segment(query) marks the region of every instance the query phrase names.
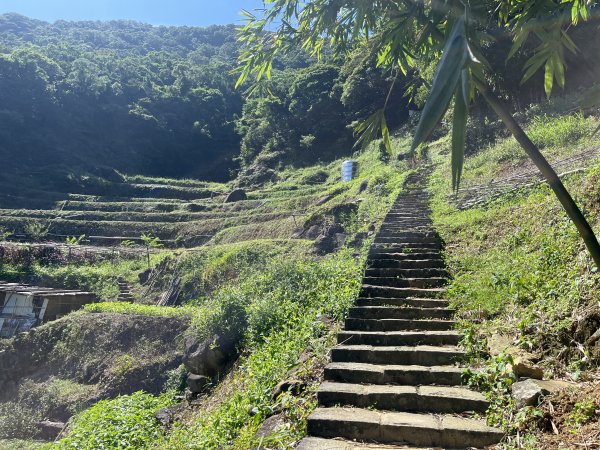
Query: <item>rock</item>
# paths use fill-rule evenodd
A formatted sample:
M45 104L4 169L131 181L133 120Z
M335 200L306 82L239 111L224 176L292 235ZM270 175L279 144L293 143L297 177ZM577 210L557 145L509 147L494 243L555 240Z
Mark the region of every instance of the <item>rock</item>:
M37 426L38 425L40 436L43 440L50 441L54 441L66 426L65 422L55 422L46 420L44 421L38 422Z
M306 389L306 384L304 381L297 379L289 379L281 382L274 388L271 396L272 400L276 400L282 393L289 392L293 394L291 395L297 396Z
M151 275L153 270L152 269L148 269L143 271L138 274L138 278L141 285L142 284L146 283L149 279Z
M519 377L530 378L540 380L542 380L544 374L543 369L527 361L516 361L512 368L514 373Z
M533 406L537 405L540 396L558 392L576 386L565 381L553 380L544 380L529 379L517 382L512 385L512 395L518 408L526 406Z
M206 376L194 374L189 374L186 381L188 387L193 394L197 394L202 393L211 385L212 378Z
M267 418L263 423L256 433L254 438L265 438L270 436L276 432L286 427L285 419L284 415L280 413Z
M369 184L369 180L368 179L364 179L359 186L358 193L359 194L367 190Z
M573 388L577 386L577 385L565 381L557 380L533 380L544 392L545 394L550 393L554 393Z
M243 201L247 199L247 195L243 189L237 188L239 189L235 189L228 194L224 202L227 203L231 203L241 201Z
M228 358L234 351L235 344L229 339L216 335L214 335L210 338L200 341L193 337L188 337L184 343L185 348L184 353L183 362L185 366L190 373L212 377L217 375L222 367L226 364Z
M335 233L333 237L334 241L334 244L336 248L340 248L340 247L344 246L344 245L346 241L346 237L347 237L345 233Z
M313 225L304 233L303 234L306 239L316 239L321 233L321 227L317 225Z
M320 197L314 204L315 206L319 206L322 205L328 201L332 198L332 195L327 195Z
M192 212L200 212L206 209L206 206L198 204L192 203L191 203L186 206L187 211Z
M533 380L529 379L524 381L517 382L512 385L512 396L518 409L527 406L534 406L538 403L540 396L544 394L543 389Z
M335 250L335 246L334 242L333 237L323 234L318 236L314 244L315 251L320 254L325 254L333 252Z
M157 419L163 426L168 427L174 422L174 415L172 410L168 407L158 410L155 414L156 419Z

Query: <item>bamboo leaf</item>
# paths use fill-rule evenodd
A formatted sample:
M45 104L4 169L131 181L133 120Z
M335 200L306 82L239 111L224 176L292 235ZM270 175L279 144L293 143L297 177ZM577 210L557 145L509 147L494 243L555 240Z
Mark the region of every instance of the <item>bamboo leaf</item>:
M456 88L453 120L452 139L451 164L452 172L452 184L453 190L457 191L459 187L463 169L464 161L464 154L466 139L466 130L468 114L468 107L469 103L468 99L469 85L469 74L468 70L463 70L461 74L461 81Z
M553 86L554 76L554 67L552 63L552 59L547 59L545 66L544 88L548 99L551 95Z
M465 22L463 18L459 18L455 23L444 49L443 55L437 67L434 77L430 94L424 107L421 116L413 141L411 149L413 151L428 138L447 110L459 80L461 73L468 59L466 32Z

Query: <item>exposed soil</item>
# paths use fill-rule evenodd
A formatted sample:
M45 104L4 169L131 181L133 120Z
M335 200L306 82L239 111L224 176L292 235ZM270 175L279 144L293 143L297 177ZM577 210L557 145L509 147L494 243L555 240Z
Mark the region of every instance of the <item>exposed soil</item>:
M542 429L536 433L537 440L536 449L543 450L572 449L600 449L600 372L597 372L595 381L587 383L580 389L574 391L570 390L557 393L546 397L541 406L544 413L544 417L539 424ZM592 400L597 404L596 415L590 421L578 427L571 421L575 403Z

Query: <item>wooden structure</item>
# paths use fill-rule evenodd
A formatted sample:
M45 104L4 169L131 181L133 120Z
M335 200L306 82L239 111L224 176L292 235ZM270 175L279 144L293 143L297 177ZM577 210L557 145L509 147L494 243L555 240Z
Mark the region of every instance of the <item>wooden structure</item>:
M20 332L28 331L32 328L40 325L45 322L52 321L82 307L86 304L97 302L97 297L89 292L32 286L15 283L0 282L0 338L9 338Z

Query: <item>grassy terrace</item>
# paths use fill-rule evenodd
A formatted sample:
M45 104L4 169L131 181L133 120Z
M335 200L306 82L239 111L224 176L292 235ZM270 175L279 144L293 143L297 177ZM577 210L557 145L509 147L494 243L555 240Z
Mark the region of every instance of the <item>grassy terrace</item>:
M210 243L224 243L256 239L275 239L288 238L303 225L306 220L316 215L325 214L337 205L357 200L356 191L361 180L356 180L350 183L340 183L340 160L327 165L296 170L288 169L279 173L279 181L260 188L247 190L247 200L224 204L225 195L233 188L231 184L206 183L192 180L173 180L126 176L124 184L95 179L73 192L24 188L19 197L4 201L0 196L0 227L18 234L28 234L31 229L46 230L55 235L79 235L138 237L142 234L152 234L162 239L175 240L184 243L198 244L198 236L215 237ZM363 176L372 175L383 168L370 160L377 157L373 151L361 157ZM11 188L6 195L18 194L17 189ZM322 205L316 203L327 195Z

